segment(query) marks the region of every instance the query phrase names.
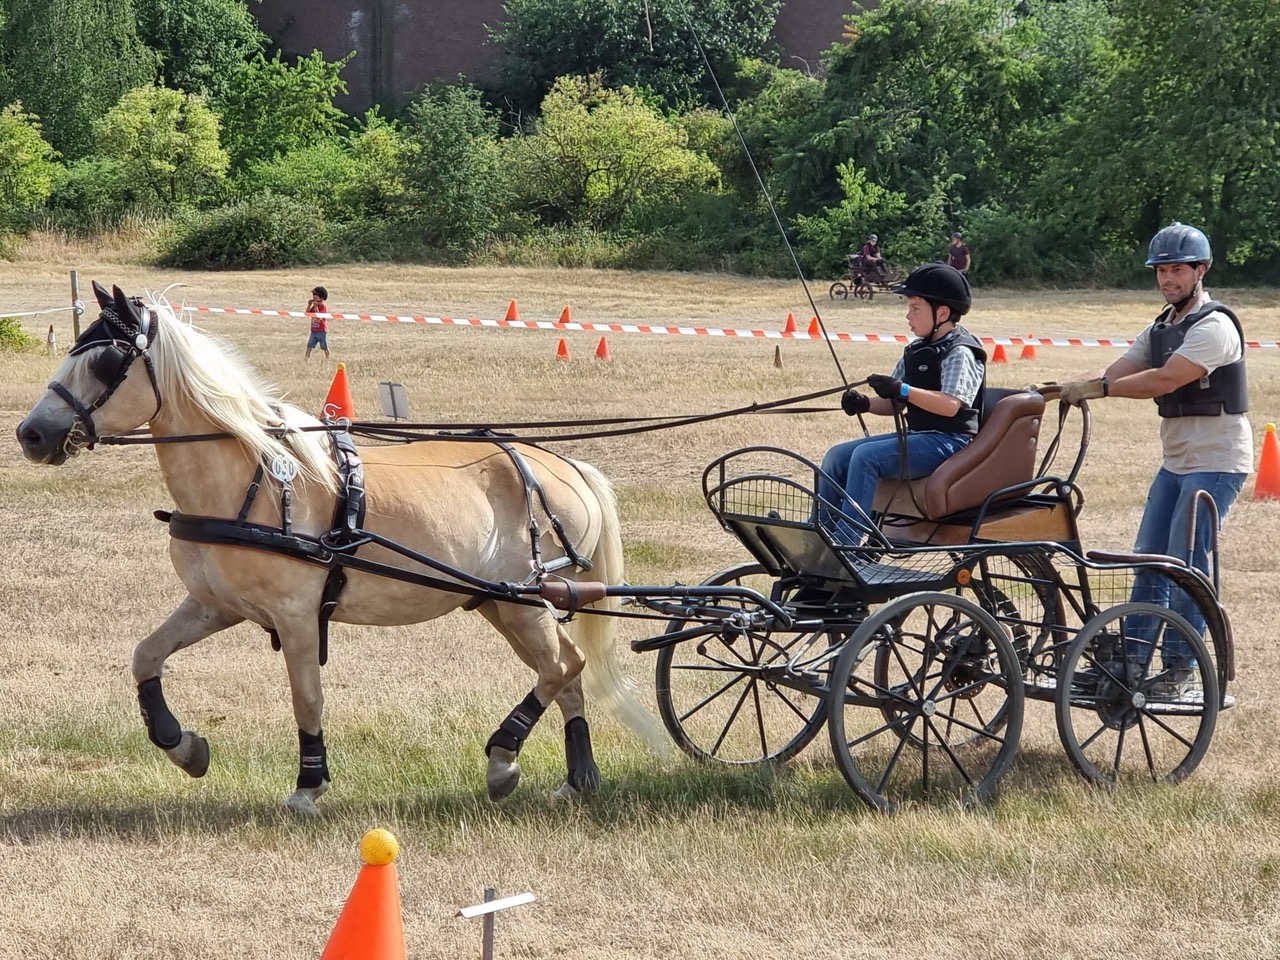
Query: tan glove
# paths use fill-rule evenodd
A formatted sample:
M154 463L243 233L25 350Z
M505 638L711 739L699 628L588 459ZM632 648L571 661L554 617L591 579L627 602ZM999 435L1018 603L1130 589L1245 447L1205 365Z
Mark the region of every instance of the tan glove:
M1069 384L1062 388L1060 396L1062 401L1074 405L1078 405L1083 401L1107 397L1109 392L1108 380L1104 377Z

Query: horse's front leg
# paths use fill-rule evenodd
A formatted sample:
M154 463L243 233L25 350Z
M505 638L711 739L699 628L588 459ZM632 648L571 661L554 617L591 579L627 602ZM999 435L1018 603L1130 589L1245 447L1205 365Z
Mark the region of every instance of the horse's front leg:
M329 788L331 779L322 729L323 695L319 657L319 623L313 609L288 622L277 620L276 625L289 679L293 709L298 729L300 756L299 769L295 790L282 801L285 808L299 814L314 816L317 812L316 802Z
M163 624L140 642L134 650L132 670L138 689L138 698L143 720L151 741L166 752L172 762L193 777L201 777L208 771L210 754L207 740L192 731L183 729L167 705L163 695L161 679L164 663L173 653L240 622L244 617L206 604L188 595Z

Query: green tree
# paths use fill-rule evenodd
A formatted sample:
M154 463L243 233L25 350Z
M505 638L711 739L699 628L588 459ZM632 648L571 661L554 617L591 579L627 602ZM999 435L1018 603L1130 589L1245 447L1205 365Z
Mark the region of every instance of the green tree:
M601 74L608 86L651 90L668 108L704 104L720 107L713 85L685 19L691 20L721 82L730 82L738 58L759 56L766 50L781 0L598 0L507 0L505 21L491 33L499 47L498 78L494 99L519 116L533 113L559 77Z
M0 102L22 101L27 110L41 118L48 141L69 160L88 154L93 146L93 124L128 90L155 79L157 56L138 38L133 0L6 0L0 39L0 61L8 65L7 86L0 94Z
M23 110L21 103L14 102L0 110L0 230L21 231L27 227L33 214L41 209L53 191L59 169L54 148L44 139L38 119Z
M498 143L498 121L483 104L478 90L462 85L428 87L410 103L403 126L403 146L367 141L370 159L390 148L398 153L405 194L397 218L424 246L441 251L462 252L477 249L498 233L509 212L509 186Z
M1222 0L1210 5L1161 4L1148 0L1114 0L1113 54L1078 98L1048 148L1038 197L1043 212L1082 225L1108 254L1135 257L1155 231L1173 219L1196 223L1209 233L1220 262L1280 266L1280 241L1275 230L1280 214L1280 8L1267 0Z
M621 227L626 216L647 204L676 203L683 194L715 183L717 170L707 157L689 150L687 131L678 124L669 123L628 88L612 90L602 86L599 77L559 79L545 99L534 132L511 139L508 146L517 190L522 206L536 213L544 223L582 223L601 230Z
M98 124L99 153L118 163L124 178L135 185L146 202L165 208L186 204L216 191L227 173L229 159L219 144L218 118L199 95L147 85L126 93Z
M137 13L138 32L141 39L160 55L160 85L213 97L226 93L229 79L245 61L266 49L267 39L243 0L133 0Z
M232 170L239 172L253 162L271 159L335 136L346 119L346 114L333 103L336 96L348 89L339 74L354 54L336 62L327 62L318 50L309 57L299 57L292 67L277 52L270 60L259 53L235 70L229 78L226 92L214 102L222 117L224 144L231 158Z
M848 253L859 248L862 240L871 232L882 232L892 237L908 207L906 195L891 192L867 179L866 174L850 161L837 167L843 198L837 206L826 208L820 216L808 217L801 215L796 218L796 230L805 247L812 267L820 271L829 272L842 266ZM893 256L893 240L885 251L886 257ZM899 238L897 244L900 249L903 244Z

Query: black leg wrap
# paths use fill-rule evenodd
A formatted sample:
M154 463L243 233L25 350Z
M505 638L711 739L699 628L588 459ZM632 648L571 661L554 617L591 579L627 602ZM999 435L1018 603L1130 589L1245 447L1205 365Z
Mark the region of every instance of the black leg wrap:
M298 789L319 787L322 783L332 780L327 763L327 752L323 740L323 731L313 736L299 728L300 758L300 767L296 785Z
M545 707L540 704L532 690L526 697L507 717L486 743L485 752L487 756L494 746L510 750L518 754L530 731L545 711Z
M163 696L160 677L147 680L138 685L138 698L142 718L152 743L162 749L168 750L180 745L182 732L180 725L167 706Z
M598 789L601 782L600 772L594 760L588 724L584 717L574 717L565 724L565 748L568 770L567 783L579 792Z

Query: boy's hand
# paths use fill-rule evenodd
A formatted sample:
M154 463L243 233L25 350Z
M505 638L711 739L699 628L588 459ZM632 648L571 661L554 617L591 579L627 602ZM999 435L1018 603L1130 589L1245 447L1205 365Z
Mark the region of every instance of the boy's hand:
M868 413L871 405L870 398L854 389L850 388L841 396L841 406L843 411L850 416Z
M880 397L884 399L900 399L903 384L901 380L884 375L874 374L867 377L867 385Z

